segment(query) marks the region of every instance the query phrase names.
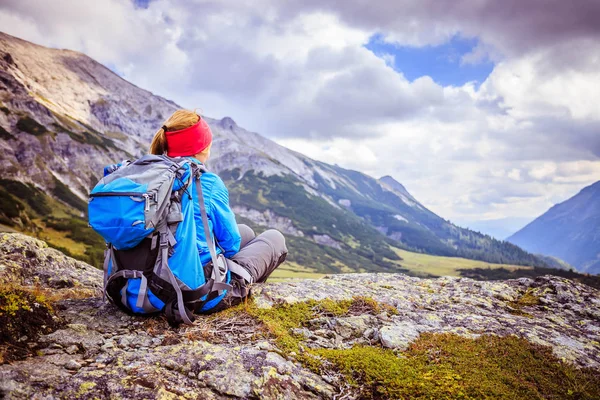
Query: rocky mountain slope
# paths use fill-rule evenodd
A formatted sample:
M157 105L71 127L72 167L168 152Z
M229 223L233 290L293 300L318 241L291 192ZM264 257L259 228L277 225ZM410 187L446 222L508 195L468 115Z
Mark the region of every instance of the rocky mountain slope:
M85 227L86 195L101 173L103 166L127 158L139 156L146 150L155 130L177 105L127 82L100 64L80 53L46 48L0 33L0 170L4 178L0 181L0 223L28 232L41 232L50 243L97 265L101 256L102 241ZM496 263L545 266L545 262L511 244L458 227L429 211L390 176L378 180L361 173L316 161L278 145L272 141L240 127L230 118L219 120L207 118L214 132L213 157L208 165L227 181L235 211L242 220L260 227L273 226L285 232L290 245L290 261L319 272L370 271L397 271L395 247L439 255L460 256Z
M587 286L552 276L496 282L479 282L463 278L418 279L399 274L373 274L331 275L324 279L255 285L253 301L226 312L197 318L194 325L171 328L161 318L132 317L103 302L99 292L102 279L98 270L47 247L44 242L19 234L1 234L0 245L0 396L8 398L203 398L207 399L416 398L567 398L592 399L600 396L600 292Z
M556 205L512 236L508 238L509 241L529 251L557 257L566 261L576 267L579 271L595 274L600 274L600 181L581 190L578 194L562 203Z

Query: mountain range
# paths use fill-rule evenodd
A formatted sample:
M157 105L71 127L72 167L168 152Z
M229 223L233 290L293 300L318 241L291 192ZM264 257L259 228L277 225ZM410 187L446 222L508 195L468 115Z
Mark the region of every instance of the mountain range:
M0 33L0 197L0 223L18 230L42 235L49 243L96 265L100 264L103 246L101 239L88 228L85 218L87 194L100 177L103 166L128 158L134 158L144 154L156 130L171 113L180 107L175 103L135 86L84 54L68 50L51 49ZM214 140L209 168L221 176L229 187L231 204L240 221L249 223L259 230L267 226L281 229L288 239L291 262L301 268L330 273L357 271L398 271L399 249L438 255L470 258L488 262L545 267L547 262L510 243L457 226L430 211L389 175L378 180L363 173L320 162L288 149L260 135L238 126L232 118L213 119L206 117L213 131Z
M578 194L567 200L552 207L548 211L508 238L509 241L531 252L554 256L566 261L577 268L581 272L596 274L600 273L600 181L581 190Z

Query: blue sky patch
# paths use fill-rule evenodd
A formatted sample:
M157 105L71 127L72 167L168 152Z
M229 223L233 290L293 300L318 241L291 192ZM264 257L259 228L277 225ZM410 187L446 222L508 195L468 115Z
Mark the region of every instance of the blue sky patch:
M133 0L136 7L142 8L144 9L148 8L149 4L151 0Z
M494 64L488 60L484 60L476 64L461 64L461 58L472 51L478 43L478 39L469 39L455 36L449 41L441 45L420 47L402 46L384 41L384 35L376 34L371 37L365 47L382 59L386 54L394 56L395 60L391 66L397 71L402 72L407 79L411 81L426 75L430 76L435 82L444 86L450 85L459 86L471 81L476 81L480 84L486 79L493 70Z

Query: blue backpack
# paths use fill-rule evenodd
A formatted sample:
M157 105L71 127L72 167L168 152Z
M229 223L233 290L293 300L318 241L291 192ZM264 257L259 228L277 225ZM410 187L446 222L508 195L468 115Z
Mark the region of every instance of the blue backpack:
M170 158L166 156L147 155L133 162L125 162L120 166L109 171L90 192L88 211L90 226L103 237L107 244L104 263L104 295L113 303L126 312L137 314L155 314L164 312L171 324L193 323L195 313L209 313L223 298L227 292L236 297L246 297L248 292L242 280L251 283L252 279L246 270L216 252L215 242L209 229L201 183L201 175L205 170L203 165L196 164L185 158ZM202 266L196 242L196 228L191 190L197 190L204 232L211 256L211 261L208 265Z

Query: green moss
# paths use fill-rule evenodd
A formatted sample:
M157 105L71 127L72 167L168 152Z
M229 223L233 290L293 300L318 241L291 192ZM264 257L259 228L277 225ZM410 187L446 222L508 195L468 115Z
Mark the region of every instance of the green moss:
M535 306L540 304L540 298L534 294L531 290L529 290L517 300L517 304L521 306Z
M317 302L304 302L302 303L280 305L270 309L259 309L252 303L245 308L247 312L264 324L268 333L274 337L280 349L285 353L298 352L300 338L292 334L290 330L300 327L305 323L314 317L313 308Z
M40 333L49 333L58 325L53 318L53 309L46 296L42 291L8 284L0 283L0 364L24 357L35 351L35 346L29 346ZM28 340L21 340L24 336Z
M244 309L262 322L273 327L275 331L284 333L291 329L302 326L309 320L322 316L342 316L348 314L351 308L355 302L363 303L366 298L362 297L358 297L352 300L336 301L328 299L318 301L312 300L290 304L283 304L267 309L262 309L258 308L252 303Z
M35 136L39 136L43 135L49 131L42 125L32 118L28 116L24 116L19 119L16 125L18 129L24 132L31 134Z
M470 339L451 334L423 334L404 352L397 354L393 351L376 346L359 346L349 349L307 349L302 344L303 337L292 334L290 330L306 325L308 321L320 316L340 316L393 311L371 299L358 297L348 301L337 302L329 300L277 305L269 309L258 309L253 302L226 311L222 314L246 312L263 324L268 334L273 337L282 354L289 357L290 352L296 353L295 359L309 369L322 374L342 374L342 379L350 385L356 397L363 399L519 399L523 398L532 399L558 398L565 399L594 399L600 397L600 377L595 370L576 368L560 361L553 355L550 348L532 344L523 339L512 337L482 336L476 339ZM536 302L534 294L528 294L520 300L525 304L531 305Z
M477 339L469 339L450 334L423 334L400 358L390 350L372 347L358 347L348 350L322 349L315 352L333 364L337 370L348 378L348 382L358 390L361 398L434 398L439 399L454 398L477 399L542 399L546 398L577 399L595 399L600 395L600 378L596 372L590 369L579 369L558 361L549 348L532 344L523 339L511 337L483 336Z
M284 355L294 352L298 361L314 371L318 371L321 367L321 362L316 354L311 350L305 350L301 345L303 337L291 333L292 329L305 326L307 322L318 317L336 317L369 313L377 314L383 311L398 312L392 307L379 304L374 300L366 297L356 297L351 300L335 301L327 299L318 301L312 300L291 304L283 304L267 309L260 309L252 302L225 311L226 315L230 313L246 312L263 324L268 334L275 338L278 347Z
M9 292L0 293L0 300L1 304L0 309L0 317L15 317L18 311L25 309L31 311L29 303L25 298L20 297L17 293Z
M511 314L524 316L531 317L531 315L523 310L524 307L532 307L540 304L540 298L534 294L532 289L528 289L526 292L515 301L508 303L510 307L509 311Z
M306 366L313 370L317 370L320 366L320 361L311 354L301 350L300 342L302 337L291 333L292 329L301 327L310 320L316 317L317 313L323 310L339 311L347 306L343 305L335 305L333 301L329 300L318 302L312 301L290 304L279 305L270 309L259 309L252 302L246 309L247 312L259 320L266 328L268 333L274 337L277 345L284 355L296 352L298 360Z
M97 386L98 385L94 382L83 382L79 387L76 398L79 398L84 395Z

